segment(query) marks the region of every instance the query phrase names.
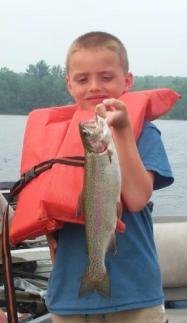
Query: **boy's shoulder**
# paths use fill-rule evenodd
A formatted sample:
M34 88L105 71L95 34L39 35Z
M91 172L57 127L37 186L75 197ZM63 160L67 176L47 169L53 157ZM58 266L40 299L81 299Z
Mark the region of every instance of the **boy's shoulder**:
M161 133L161 132L156 125L152 122L146 120L146 122L145 120L142 128L142 133L145 131L153 131L153 130L159 133L160 135Z
M137 141L137 145L139 148L142 147L146 146L147 148L145 149L148 149L148 147L156 144L156 145L162 142L161 136L161 132L158 128L154 123L149 121L145 121L143 125L141 133Z

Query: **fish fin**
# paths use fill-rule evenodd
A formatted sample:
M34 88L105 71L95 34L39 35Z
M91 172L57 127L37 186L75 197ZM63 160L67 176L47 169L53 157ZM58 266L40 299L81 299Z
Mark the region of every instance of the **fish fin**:
M89 276L87 272L86 272L83 277L81 281L81 283L79 291L79 297L83 297L90 293L94 292L95 288L95 282L91 281Z
M83 297L87 295L88 294L92 293L95 291L101 295L105 297L110 297L111 295L111 285L109 276L107 272L104 275L103 279L101 280L96 281L92 281L87 273L88 272L86 272L81 281L81 283L79 291L79 297Z
M111 238L110 243L109 241L108 251L109 251L113 254L115 255L117 252L117 247L115 233L114 233Z
M117 217L116 230L119 232L123 233L125 230L126 226L124 222L122 222L121 218L122 220L123 209L122 204L121 202L117 202L116 205L117 213Z
M117 218L120 219L122 218L122 214L123 210L121 202L117 202L116 204L117 212Z
M101 296L106 297L110 297L111 295L111 285L109 276L107 272L106 272L103 279L102 280L95 283L95 289Z
M116 231L122 233L124 233L126 228L126 226L124 222L121 222L123 221L118 219L116 226Z
M80 217L81 215L81 214L85 213L83 211L84 207L83 207L84 205L83 192L81 193L80 194L78 198L76 213L76 217Z

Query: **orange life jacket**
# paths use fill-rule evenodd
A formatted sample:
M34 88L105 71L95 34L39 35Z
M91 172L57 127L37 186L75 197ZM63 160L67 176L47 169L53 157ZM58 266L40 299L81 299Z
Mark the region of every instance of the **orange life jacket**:
M82 190L84 169L82 167L68 166L57 163L34 179L26 185L19 195L15 214L13 218L10 230L10 238L11 244L15 244L26 239L49 233L63 227L64 222L84 223L84 216L77 217L75 216L78 198ZM80 109L77 105L72 105L63 107L55 107L35 110L31 112L28 118L24 139L21 166L21 174L25 173L35 165L46 160L54 159L58 159L69 156L84 156L84 151L80 137L78 123L82 120L90 119L93 115L93 112ZM119 98L127 106L134 133L136 140L138 139L145 119L150 120L154 120L169 111L175 102L179 99L180 95L169 89L158 89L152 90L133 92L128 92Z

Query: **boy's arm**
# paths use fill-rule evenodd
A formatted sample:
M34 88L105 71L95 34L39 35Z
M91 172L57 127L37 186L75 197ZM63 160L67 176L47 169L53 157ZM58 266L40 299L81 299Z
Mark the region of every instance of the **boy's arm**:
M120 130L113 129L113 136L117 151L120 164L122 180L122 196L127 206L130 211L135 212L141 210L145 205L149 199L152 193L153 187L154 177L154 173L146 170L141 159L139 154L137 148L133 133L131 127L127 127Z
M122 196L127 206L130 211L135 212L141 210L146 204L152 194L154 177L154 173L146 170L139 154L130 121L129 117L128 112L123 102L115 99L108 99L103 101L103 104L98 105L96 108L96 112L103 114L103 109L107 109L107 118L108 124L111 128L118 155L121 170L122 180Z
M57 236L56 232L52 233L50 233L47 235L46 236L48 243L50 253L52 264L54 264L56 256L56 252L58 239Z

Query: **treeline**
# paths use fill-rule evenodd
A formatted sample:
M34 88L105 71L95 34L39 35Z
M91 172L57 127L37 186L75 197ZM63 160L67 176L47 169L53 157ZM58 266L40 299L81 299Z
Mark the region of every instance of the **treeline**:
M135 77L134 88L132 89L137 90L149 89L160 88L169 88L174 90L180 94L182 98L176 103L174 107L167 115L162 118L167 119L181 119L187 120L187 77L183 77L161 76L156 76L158 77L148 75L148 76L141 77L137 76Z
M32 109L36 108L54 106L59 106L72 103L73 101L67 90L65 80L64 81L65 72L60 65L50 67L45 61L41 60L36 65L30 64L24 73L16 73L6 68L0 68L0 114L20 114L25 115L29 113ZM167 118L178 119L187 119L187 78L180 77L146 76L143 77L135 76L134 86L133 90L139 90L166 87L173 89L182 95L182 99L177 103L175 107L167 116Z

